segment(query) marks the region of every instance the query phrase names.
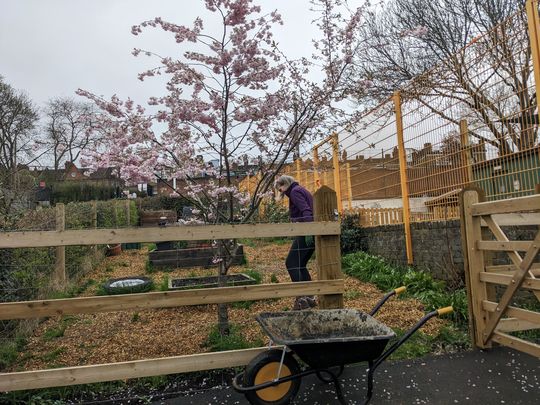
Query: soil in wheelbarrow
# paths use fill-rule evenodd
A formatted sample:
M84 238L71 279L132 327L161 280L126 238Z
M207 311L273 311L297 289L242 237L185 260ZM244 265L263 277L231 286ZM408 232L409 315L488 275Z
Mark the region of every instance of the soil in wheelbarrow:
M78 366L202 353L211 350L207 343L211 331L217 320L217 305L202 305L164 309L83 314L66 317L52 317L40 323L29 338L25 351L21 354L18 362L7 371L19 371L68 366ZM102 264L77 284L81 286L88 285L79 296L96 296L102 283L109 279L143 275L153 279L156 288L167 285L168 280L178 278L216 276L215 269L192 268L147 272L146 265L149 251L145 248L140 250L127 250L117 256L107 257ZM247 265L231 267L230 274L253 270L261 274L263 283L281 283L291 281L284 265L290 243L277 244L257 240L245 245ZM229 311L230 322L239 326L239 333L251 345L268 343L268 338L254 318L257 313L291 310L295 298L283 298L230 306ZM415 300L398 300L390 299L376 316L378 320L393 329L409 329L423 315L424 309L421 303ZM369 311L383 295L375 286L345 276L345 307ZM444 321L433 319L421 331L430 335L437 335ZM316 279L315 261L311 261L308 266L312 276Z

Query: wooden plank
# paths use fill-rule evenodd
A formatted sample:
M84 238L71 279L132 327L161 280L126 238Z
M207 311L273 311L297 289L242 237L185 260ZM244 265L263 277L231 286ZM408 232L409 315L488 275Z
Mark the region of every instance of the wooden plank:
M473 216L499 214L512 213L522 211L536 211L540 209L540 195L531 195L529 196L520 197L509 199L478 203L474 205L471 212Z
M492 215L491 217L495 222L501 226L517 226L524 225L522 226L533 225L540 225L540 212L527 212L523 213L497 214ZM482 226L488 226L486 222L482 219Z
M61 232L51 231L25 232L9 232L0 234L0 248L41 247L58 246L108 244L189 240L201 240L230 239L232 235L236 238L257 238L291 236L322 235L340 235L340 224L336 222L298 222L296 223L267 224L214 225L196 226L179 226L143 228L107 229L87 230L70 230Z
M506 242L500 241L483 241L479 240L476 244L477 249L481 250L494 251L526 251L530 248L532 241L510 241Z
M538 329L540 328L540 324L537 324L515 318L507 318L500 320L498 325L496 331L503 332L511 332L529 330Z
M486 266L485 268L486 272L499 273L503 273L512 272L518 269L518 266L511 264L507 264L509 265L498 265ZM531 273L536 277L540 276L540 263L534 263L531 267L530 273Z
M535 324L540 325L540 313L511 306L509 306L506 311L506 316L513 318L517 318L521 320ZM498 303L489 301L483 301L482 304L483 309L490 312L495 312L498 305Z
M0 373L0 392L82 384L110 381L161 375L199 371L232 367L245 366L257 355L268 349L268 347L247 349L161 358L114 363L33 371L6 373Z
M515 276L513 275L495 274L484 272L480 274L480 280L485 282L502 285L510 285ZM540 290L540 279L535 279L528 277L526 277L523 282L521 287L532 290Z
M316 258L318 270L318 280L327 280L342 279L341 262L340 240L339 236L330 235L328 236L316 236ZM314 195L314 216L315 220L332 219L337 208L337 197L335 191L325 186L321 186ZM342 292L338 294L323 296L319 297L319 305L321 309L343 308L343 296Z
M17 319L26 319L50 316L132 310L136 309L141 310L145 309L214 304L241 301L268 299L308 295L337 294L343 293L343 279L331 280L242 286L173 291L144 293L109 296L83 297L64 299L31 301L7 303L0 303L0 320Z
M494 332L492 340L502 345L513 348L520 351L531 355L535 357L540 358L540 345L509 335L505 333L499 332Z
M482 302L487 300L487 293L486 284L480 281L479 275L483 270L485 265L484 260L484 253L476 248L476 242L481 239L481 229L480 218L472 216L471 211L473 206L479 202L479 193L475 190L464 190L460 197L461 201L462 218L461 222L462 242L465 260L465 275L469 308L470 329L474 345L484 349L492 346L489 342L484 342L482 333L488 320L488 313L482 308Z
M337 133L333 133L331 142L332 146L333 177L334 179L334 191L336 192L337 200L337 208L340 214L344 213L343 212L343 208L341 188L341 179L339 157L339 137Z

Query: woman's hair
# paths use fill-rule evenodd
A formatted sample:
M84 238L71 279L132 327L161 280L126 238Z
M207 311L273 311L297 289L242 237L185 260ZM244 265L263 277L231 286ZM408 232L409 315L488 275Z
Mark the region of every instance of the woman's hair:
M276 180L274 185L276 189L277 188L281 186L285 186L288 188L293 182L297 182L296 181L293 177L286 175L280 175Z

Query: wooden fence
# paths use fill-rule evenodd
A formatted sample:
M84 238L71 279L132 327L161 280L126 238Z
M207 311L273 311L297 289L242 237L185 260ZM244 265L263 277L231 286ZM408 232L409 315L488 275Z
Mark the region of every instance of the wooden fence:
M358 215L360 227L372 227L384 225L404 224L403 209L401 208L355 208L346 210L344 214ZM411 212L410 217L412 222L440 221L458 219L460 218L459 209L458 205L450 206L435 206L428 212Z
M50 316L174 307L189 305L217 304L247 300L256 300L309 295L320 295L319 304L321 308L339 308L343 306L343 284L339 240L340 222L333 222L337 201L335 192L323 186L314 196L315 222L286 224L226 225L158 228L139 228L29 232L4 233L0 235L0 248L7 248L107 244L107 243L152 242L178 240L191 240L226 239L233 235L237 238L256 238L309 235L315 235L319 281L257 285L182 291L172 291L97 297L86 297L20 302L0 303L0 320L37 318ZM131 361L118 363L59 368L44 370L4 373L0 373L0 391L9 391L81 384L213 369L246 365L254 357L266 348L250 349Z
M525 289L532 292L537 301L540 297L540 264L536 262L540 248L540 228L536 228L536 235L533 240L510 240L501 226L540 225L540 195L536 195L492 202L482 202L479 193L475 190L465 190L462 195L462 240L465 262L466 278L469 307L471 337L475 345L481 348L491 347L494 342L540 357L540 345L530 341L513 336L509 333L540 328L540 313L510 305L519 291ZM512 263L508 265L492 265L490 258L491 252L505 252ZM495 286L505 290L499 298ZM523 256L518 252L526 252Z

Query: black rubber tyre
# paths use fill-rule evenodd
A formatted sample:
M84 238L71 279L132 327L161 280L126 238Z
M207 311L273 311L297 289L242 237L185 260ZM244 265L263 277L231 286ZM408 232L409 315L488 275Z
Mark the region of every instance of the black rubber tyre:
M253 359L248 365L244 374L244 387L251 387L266 382L271 381L276 377L279 367L282 355L282 350L275 349L271 349L260 354ZM289 404L295 397L301 385L301 378L297 378L273 387L270 387L256 391L245 392L247 400L253 405L282 405ZM284 377L300 373L300 369L297 362L291 354L287 353L281 370L280 377Z
M147 292L153 288L153 282L151 278L140 276L133 276L131 277L127 277L112 279L103 284L103 288L109 295L124 294Z

